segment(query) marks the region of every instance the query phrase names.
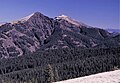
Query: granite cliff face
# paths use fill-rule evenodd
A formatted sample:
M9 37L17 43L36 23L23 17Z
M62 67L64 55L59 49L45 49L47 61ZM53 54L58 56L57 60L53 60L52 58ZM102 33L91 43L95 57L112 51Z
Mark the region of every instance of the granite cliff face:
M31 15L21 19L22 20L15 21L11 23L7 23L0 25L0 58L7 58L12 57L21 56L27 53L32 53L36 51L38 49L44 50L62 48L80 47L84 48L97 47L111 47L120 46L120 34L118 34L114 36L110 33L102 29L92 27L87 25L83 23L80 23L66 16L62 16L64 15L54 18L50 18L38 12L32 14Z

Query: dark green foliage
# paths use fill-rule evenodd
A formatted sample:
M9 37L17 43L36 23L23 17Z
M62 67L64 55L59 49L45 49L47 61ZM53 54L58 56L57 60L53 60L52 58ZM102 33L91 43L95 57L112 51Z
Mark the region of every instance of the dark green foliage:
M87 48L89 49L81 48L74 48L60 49L44 51L39 50L31 55L26 55L14 58L6 59L1 59L0 62L0 81L6 81L2 83L9 83L7 82L16 83L22 82L31 83L50 83L54 81L57 81L69 79L78 77L83 76L89 75L102 72L109 71L120 68L120 47L115 47L117 48Z

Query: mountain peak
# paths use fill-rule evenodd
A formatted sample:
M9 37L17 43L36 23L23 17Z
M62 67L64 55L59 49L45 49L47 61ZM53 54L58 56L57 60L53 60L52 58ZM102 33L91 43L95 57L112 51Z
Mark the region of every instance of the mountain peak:
M37 16L42 14L40 12L36 12L34 13L33 13L27 16L17 20L12 22L12 24L16 23L20 22L19 21L23 23L27 21L32 17Z
M23 22L28 20L32 17L42 15L40 12L37 12L33 13L25 17L20 20L21 21Z
M57 16L56 19L60 19L71 18L65 15L59 15L61 16Z
M55 19L62 19L67 20L68 19L72 19L72 18L66 15L62 14L62 15L55 17Z
M72 24L76 25L77 26L81 26L79 27L84 26L88 27L89 26L81 22L79 22L75 20L68 16L64 15L60 15L60 16L55 17L55 19L60 20L65 20Z

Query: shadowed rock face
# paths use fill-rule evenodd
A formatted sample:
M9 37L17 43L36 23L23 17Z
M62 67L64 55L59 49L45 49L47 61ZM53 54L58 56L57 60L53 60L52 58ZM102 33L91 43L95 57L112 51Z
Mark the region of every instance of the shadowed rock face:
M1 26L0 27L0 56L1 58L5 57L6 58L11 57L20 56L24 54L29 52L33 52L37 49L40 48L41 45L43 45L44 40L50 36L54 29L53 26L53 20L45 16L38 12L37 12L33 14L28 20L23 22L21 21L19 21L15 23L11 23L5 24Z
M89 26L89 29L87 25L82 25L78 26L78 22L79 23L78 21L76 26L75 23L72 23L67 20L61 18L57 19L53 19L46 16L38 12L35 13L28 17L26 17L13 23L7 23L0 26L0 58L7 58L12 57L21 56L27 53L31 53L34 52L38 49L42 49L44 50L61 48L78 47L107 47L116 46L120 46L120 34L114 36L102 29L90 27Z

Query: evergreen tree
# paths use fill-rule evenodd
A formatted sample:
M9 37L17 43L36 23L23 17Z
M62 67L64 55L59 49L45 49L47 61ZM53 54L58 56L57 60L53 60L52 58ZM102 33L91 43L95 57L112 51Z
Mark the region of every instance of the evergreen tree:
M48 64L44 72L45 76L45 83L52 83L54 80L54 76L52 66L49 64Z

